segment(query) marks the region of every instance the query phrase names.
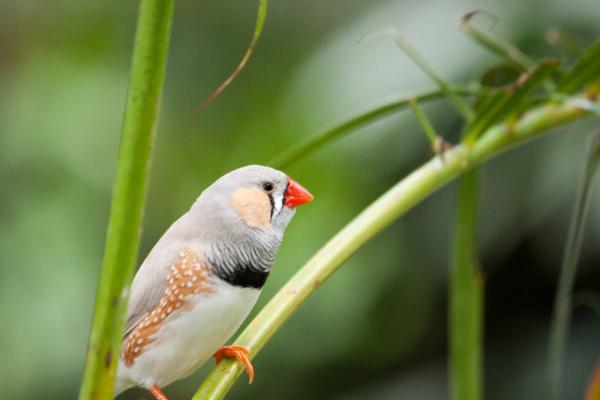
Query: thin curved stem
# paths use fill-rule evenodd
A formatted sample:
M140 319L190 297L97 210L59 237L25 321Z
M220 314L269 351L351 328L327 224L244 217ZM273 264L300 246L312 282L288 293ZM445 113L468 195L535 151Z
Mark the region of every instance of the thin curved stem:
M274 168L283 169L294 163L323 146L363 126L376 121L388 115L392 112L400 110L410 106L416 102L423 102L441 98L446 96L447 91L440 89L425 91L412 96L399 97L381 105L339 124L334 127L306 140L306 141L292 148L270 162ZM456 95L477 95L481 93L481 89L474 89L466 87L454 87L449 90Z
M583 239L586 217L591 200L594 177L600 165L600 134L595 134L589 142L588 155L583 174L573 209L565 250L562 261L558 287L555 297L549 345L548 364L548 378L551 399L559 399L560 397L563 363L568 336L572 310L572 295Z
M249 46L246 51L239 64L227 79L204 100L196 109L196 111L201 111L204 109L224 91L237 77L245 67L253 53L257 45L263 30L263 27L266 19L268 0L259 0L259 7L253 36Z
M470 121L474 117L474 113L472 107L464 102L452 90L451 85L436 72L414 48L406 41L395 27L390 27L384 31L393 38L397 45L426 75L438 85L439 89L443 91L450 101L465 120Z
M324 281L369 240L395 220L432 193L473 166L477 165L507 149L524 142L551 128L564 124L582 117L588 114L575 105L575 101L570 100L559 105L547 105L537 108L526 114L509 127L500 125L490 128L481 138L471 145L460 145L444 153L444 159L435 157L413 172L390 189L363 211L328 242L294 275L249 324L234 343L249 347L251 359L258 353L291 315ZM206 379L192 400L211 400L222 399L230 389L243 370L239 364L228 360L223 360Z

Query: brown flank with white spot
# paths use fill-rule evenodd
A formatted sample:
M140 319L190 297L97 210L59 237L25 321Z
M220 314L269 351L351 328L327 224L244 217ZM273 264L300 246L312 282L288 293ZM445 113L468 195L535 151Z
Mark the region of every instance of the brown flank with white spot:
M209 269L207 264L197 253L188 250L181 253L176 263L172 265L166 279L167 287L159 303L131 332L125 339L122 356L126 366L130 367L138 356L142 354L145 347L154 341L153 335L158 331L167 317L174 312L186 305L186 300L191 296L198 294L210 295L214 291L209 281Z

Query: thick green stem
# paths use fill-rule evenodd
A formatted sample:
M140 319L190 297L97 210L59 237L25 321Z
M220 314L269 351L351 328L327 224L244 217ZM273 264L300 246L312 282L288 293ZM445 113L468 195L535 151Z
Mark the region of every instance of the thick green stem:
M118 361L127 302L127 286L131 280L136 262L144 201L148 179L151 151L157 118L159 101L164 79L174 0L141 0L139 10L129 87L121 137L117 169L113 190L112 203L93 321L89 342L83 381L80 392L80 399L112 399L115 376Z
M536 108L509 127L500 125L490 128L481 138L471 145L460 145L444 153L444 158L436 157L423 165L390 189L362 212L327 243L296 273L249 324L234 343L249 347L252 359L291 315L322 283L371 238L426 197L474 165L479 164L505 150L535 137L540 133L549 129L585 116L587 114L576 106L574 101L568 101L559 105L548 105ZM230 360L222 360L205 381L193 398L194 400L207 399L222 399L227 393L243 370L239 364ZM257 379L261 379L259 373Z
M483 281L479 268L477 259L476 240L478 185L478 172L476 168L467 172L458 180L457 213L455 226L454 249L450 277L449 300L449 345L450 353L449 362L451 399L458 400L478 400L482 398L482 338L483 316Z

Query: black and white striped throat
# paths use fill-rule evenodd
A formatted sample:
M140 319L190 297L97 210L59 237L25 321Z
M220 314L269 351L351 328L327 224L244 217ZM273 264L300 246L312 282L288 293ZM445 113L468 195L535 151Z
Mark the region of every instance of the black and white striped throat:
M261 289L269 275L272 266L274 262L274 256L264 252L253 246L245 246L235 247L232 251L231 247L219 246L215 246L212 251L213 257L209 256L208 260L216 276L226 282L238 287Z

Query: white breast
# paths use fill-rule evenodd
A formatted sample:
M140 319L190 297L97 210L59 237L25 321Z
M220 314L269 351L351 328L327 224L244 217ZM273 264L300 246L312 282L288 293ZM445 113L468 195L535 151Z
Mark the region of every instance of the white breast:
M189 299L189 307L179 310L168 317L155 336L155 341L149 345L130 367L126 367L122 362L119 367L118 380L123 389L127 386L138 385L148 389L155 385L163 387L190 374L203 364L222 346L227 342L243 322L254 305L260 292L256 289L235 287L214 277L214 292L209 295L199 294ZM127 385L127 379L131 384Z

